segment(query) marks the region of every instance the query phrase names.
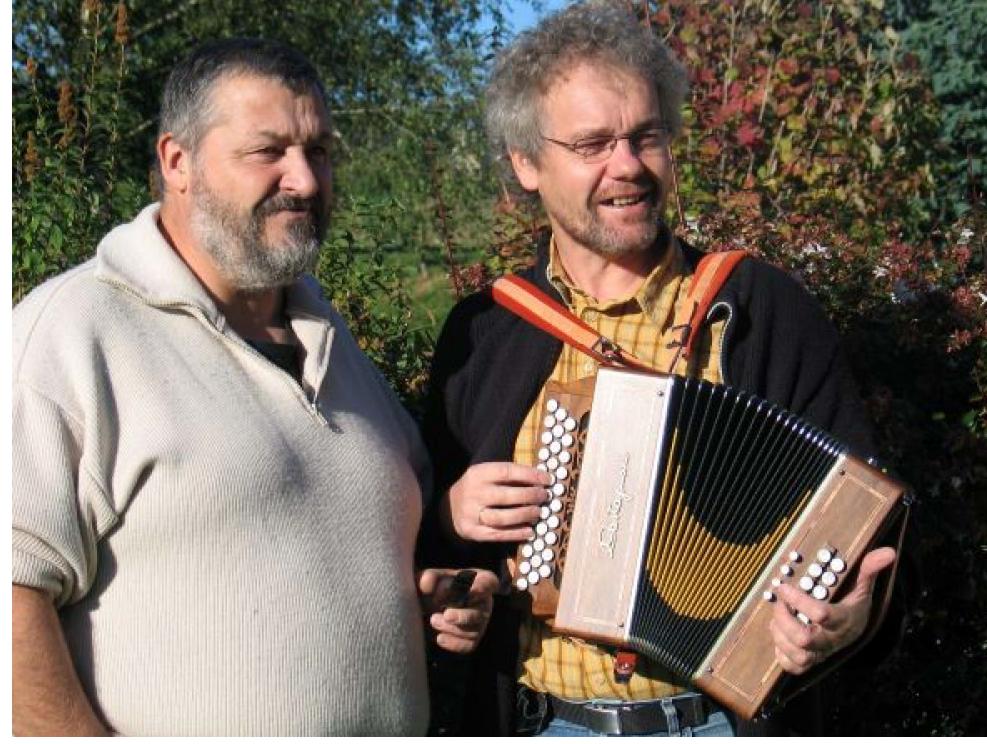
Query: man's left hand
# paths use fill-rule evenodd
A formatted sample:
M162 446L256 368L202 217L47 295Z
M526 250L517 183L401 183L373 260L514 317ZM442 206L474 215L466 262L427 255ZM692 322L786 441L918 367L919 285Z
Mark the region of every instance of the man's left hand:
M862 559L856 579L842 599L834 604L815 599L795 586L784 584L775 590L778 597L770 627L775 646L776 659L786 672L796 675L803 674L861 637L869 621L875 579L879 573L892 565L896 556L894 549L885 547L870 552ZM812 623L807 626L794 616L794 612L802 612Z
M418 574L418 587L423 610L429 617L429 623L436 632L436 642L439 647L455 653L469 653L474 651L486 628L493 606L493 594L499 584L497 577L490 571L478 569L463 602L455 602L463 606L449 606L456 598L453 591L453 581L458 571L454 569L428 568Z

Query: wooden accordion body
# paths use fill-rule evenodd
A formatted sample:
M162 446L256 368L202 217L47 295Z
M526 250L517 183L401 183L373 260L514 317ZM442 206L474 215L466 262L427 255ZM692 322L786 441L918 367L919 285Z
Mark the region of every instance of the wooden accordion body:
M635 650L654 659L739 714L750 719L762 708L782 675L768 628L776 585L789 581L827 602L836 597L877 533L902 501L905 489L871 466L847 454L840 442L772 404L731 388L693 379L604 368L595 377L567 387L549 383L539 467L561 475L555 503L544 508L535 538L521 546L511 568L517 590L530 592L533 612L552 624L556 632Z

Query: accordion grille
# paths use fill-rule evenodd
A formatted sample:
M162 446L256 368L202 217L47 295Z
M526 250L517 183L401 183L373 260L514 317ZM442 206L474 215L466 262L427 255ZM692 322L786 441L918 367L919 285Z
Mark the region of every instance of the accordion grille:
M676 378L670 389L669 412L655 485L643 568L639 580L630 631L632 643L685 677L692 677L804 507L839 458L840 447L831 437L771 404L731 388L692 379Z

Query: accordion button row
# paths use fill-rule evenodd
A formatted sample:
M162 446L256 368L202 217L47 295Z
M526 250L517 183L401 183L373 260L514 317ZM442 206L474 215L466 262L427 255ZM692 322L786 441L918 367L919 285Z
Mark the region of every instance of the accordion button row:
M561 525L559 514L564 508L562 498L566 493L573 456L570 450L576 443L573 432L579 427L577 421L558 400L551 398L545 404L546 414L542 421L544 427L539 440L542 445L537 452L538 462L537 469L552 475L552 484L546 488L546 500L540 510L539 521L534 524L535 537L520 547L522 560L518 565L519 576L514 584L519 590L523 591L552 576L556 556L552 546L557 545L559 539L557 531Z
M820 601L828 599L832 589L838 582L837 574L846 571L846 564L835 548L825 547L817 551L816 560L807 566L805 574L798 579L798 587ZM803 556L795 550L788 554L788 562L781 565L779 571L782 578L771 578L771 588L763 592L762 596L765 601L772 602L777 599L773 589L781 585L785 578L793 577L795 572L791 564L801 562ZM801 613L796 613L799 620L806 624L810 623L809 619Z

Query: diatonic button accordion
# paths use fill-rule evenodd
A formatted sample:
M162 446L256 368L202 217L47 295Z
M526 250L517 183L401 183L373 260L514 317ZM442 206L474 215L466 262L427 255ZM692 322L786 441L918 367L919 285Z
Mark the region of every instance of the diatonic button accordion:
M510 566L516 591L530 595L532 612L550 623L556 632L637 651L651 657L737 713L750 719L763 707L781 677L768 627L778 585L790 582L820 600L833 601L871 543L903 501L905 487L849 453L842 443L777 406L738 390L695 379L606 368L571 385L547 384L537 467L554 475L532 539L521 544Z

